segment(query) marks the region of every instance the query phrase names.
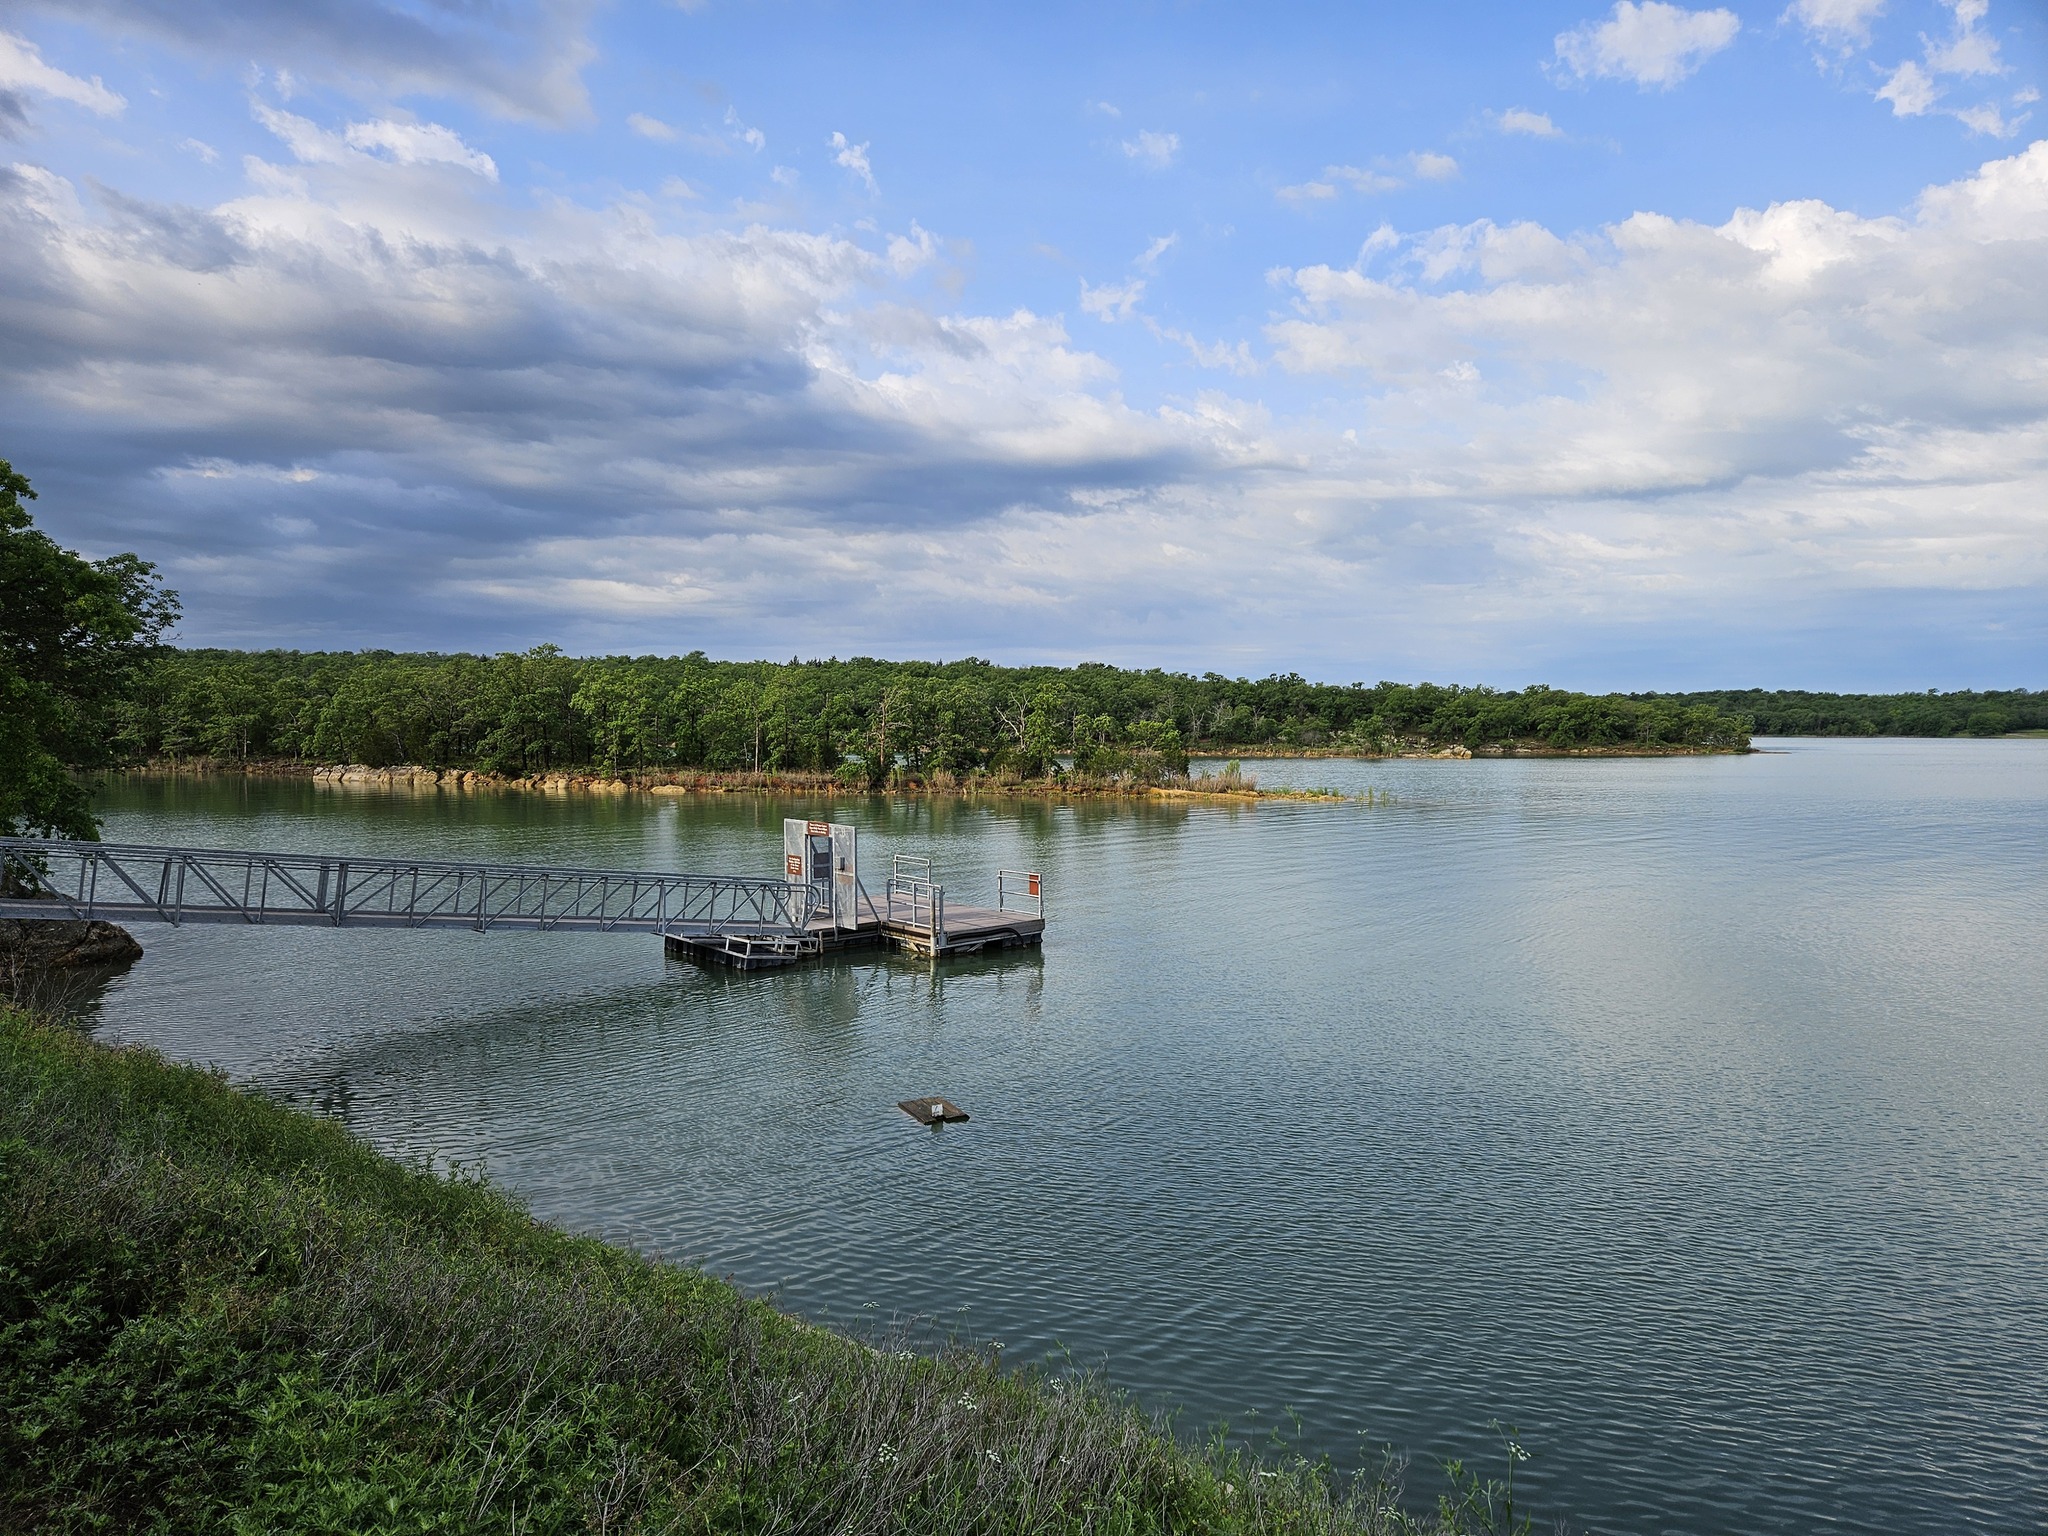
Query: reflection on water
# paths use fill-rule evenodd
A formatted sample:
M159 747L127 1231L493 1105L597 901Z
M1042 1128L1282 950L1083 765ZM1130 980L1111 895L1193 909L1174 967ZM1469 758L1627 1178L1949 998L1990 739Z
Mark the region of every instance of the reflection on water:
M1393 791L1394 805L839 801L830 815L861 824L871 873L890 851L932 852L961 900L1002 866L1044 870L1052 914L1046 949L940 968L885 957L747 977L669 962L649 936L145 929L149 953L100 1003L103 1032L153 1042L334 1114L386 1149L485 1168L551 1219L728 1273L805 1314L847 1321L889 1313L952 1320L1028 1359L1063 1346L1149 1398L1259 1434L1299 1412L1307 1448L1350 1459L1361 1437L1433 1458L1489 1455L1488 1419L1519 1425L1542 1508L1603 1531L2014 1530L2048 1525L2048 945L2048 742L1788 743L1783 755L1660 762L1248 763L1262 780ZM824 809L759 800L395 794L234 780L115 784L109 838L773 872L783 814ZM936 1133L912 1124L896 1100L943 1092L975 1117Z

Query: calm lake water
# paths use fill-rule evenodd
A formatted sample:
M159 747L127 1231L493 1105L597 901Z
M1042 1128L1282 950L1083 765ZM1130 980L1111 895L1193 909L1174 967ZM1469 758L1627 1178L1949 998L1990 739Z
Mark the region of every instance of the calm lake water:
M928 1317L1035 1360L1062 1349L1154 1403L1355 1462L1361 1445L1401 1447L1423 1497L1449 1454L1501 1468L1491 1419L1517 1426L1539 1516L1597 1532L2023 1531L2048 1529L2048 742L1779 742L1750 759L1250 764L1263 781L1392 791L1391 806L831 802L832 817L860 824L871 887L889 852L931 852L956 899L978 898L999 865L1043 870L1052 914L1044 951L931 969L896 957L746 977L666 961L654 937L145 927L146 957L100 1000L100 1027L336 1114L380 1148L482 1167L548 1219L720 1272L800 1313L850 1326ZM104 795L109 839L775 873L781 817L822 803L387 793L216 779L117 782ZM972 1123L929 1132L897 1111L896 1100L940 1091L972 1111Z

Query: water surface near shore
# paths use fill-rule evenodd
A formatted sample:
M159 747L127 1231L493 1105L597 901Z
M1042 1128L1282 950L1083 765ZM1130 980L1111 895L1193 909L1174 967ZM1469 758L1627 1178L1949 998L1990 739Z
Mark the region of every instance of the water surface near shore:
M1053 915L1045 951L931 969L898 959L741 977L666 961L651 937L144 927L148 955L100 1003L101 1027L330 1110L382 1148L483 1166L549 1219L728 1273L801 1313L854 1326L898 1314L954 1321L1025 1360L1062 1350L1195 1421L1283 1431L1351 1463L1363 1438L1432 1461L1458 1454L1498 1467L1486 1421L1517 1425L1539 1509L1599 1532L2018 1531L2048 1520L2048 742L1791 742L1751 758L1246 763L1264 783L1391 791L1393 804L606 797L354 791L272 779L117 779L105 794L109 839L774 872L785 812L856 820L872 879L891 851L933 853L958 899L979 899L998 865L1043 870ZM904 1118L894 1101L931 1092L966 1105L974 1121L933 1133Z

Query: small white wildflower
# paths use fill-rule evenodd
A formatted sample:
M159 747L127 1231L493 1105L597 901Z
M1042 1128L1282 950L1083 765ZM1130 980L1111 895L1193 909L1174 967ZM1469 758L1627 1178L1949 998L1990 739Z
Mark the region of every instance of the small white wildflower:
M1000 1463L1000 1457L997 1451L990 1449L985 1453L988 1460L992 1463Z
M978 1408L978 1402L970 1395L963 1393L957 1400L957 1406L971 1411Z

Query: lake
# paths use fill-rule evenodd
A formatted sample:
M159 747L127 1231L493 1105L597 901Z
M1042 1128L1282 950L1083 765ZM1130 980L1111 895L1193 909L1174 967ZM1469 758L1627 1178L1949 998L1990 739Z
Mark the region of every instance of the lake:
M798 1313L860 1330L916 1319L1002 1345L1006 1359L1096 1366L1148 1403L1354 1464L1373 1446L1409 1454L1411 1491L1433 1496L1445 1455L1502 1470L1497 1420L1534 1453L1518 1475L1540 1516L1594 1532L2022 1531L2048 1522L2048 741L1776 741L1752 758L1247 763L1262 781L1391 792L1392 804L833 800L418 794L232 778L115 780L102 795L109 840L776 873L784 813L856 822L871 889L891 852L932 854L954 900L984 900L998 866L1043 871L1050 919L1044 949L941 966L882 956L747 976L669 961L653 936L145 927L146 956L96 1002L102 1037L147 1042L328 1114L387 1151L483 1169L550 1221L714 1270ZM939 1092L970 1110L970 1124L922 1129L895 1101Z

